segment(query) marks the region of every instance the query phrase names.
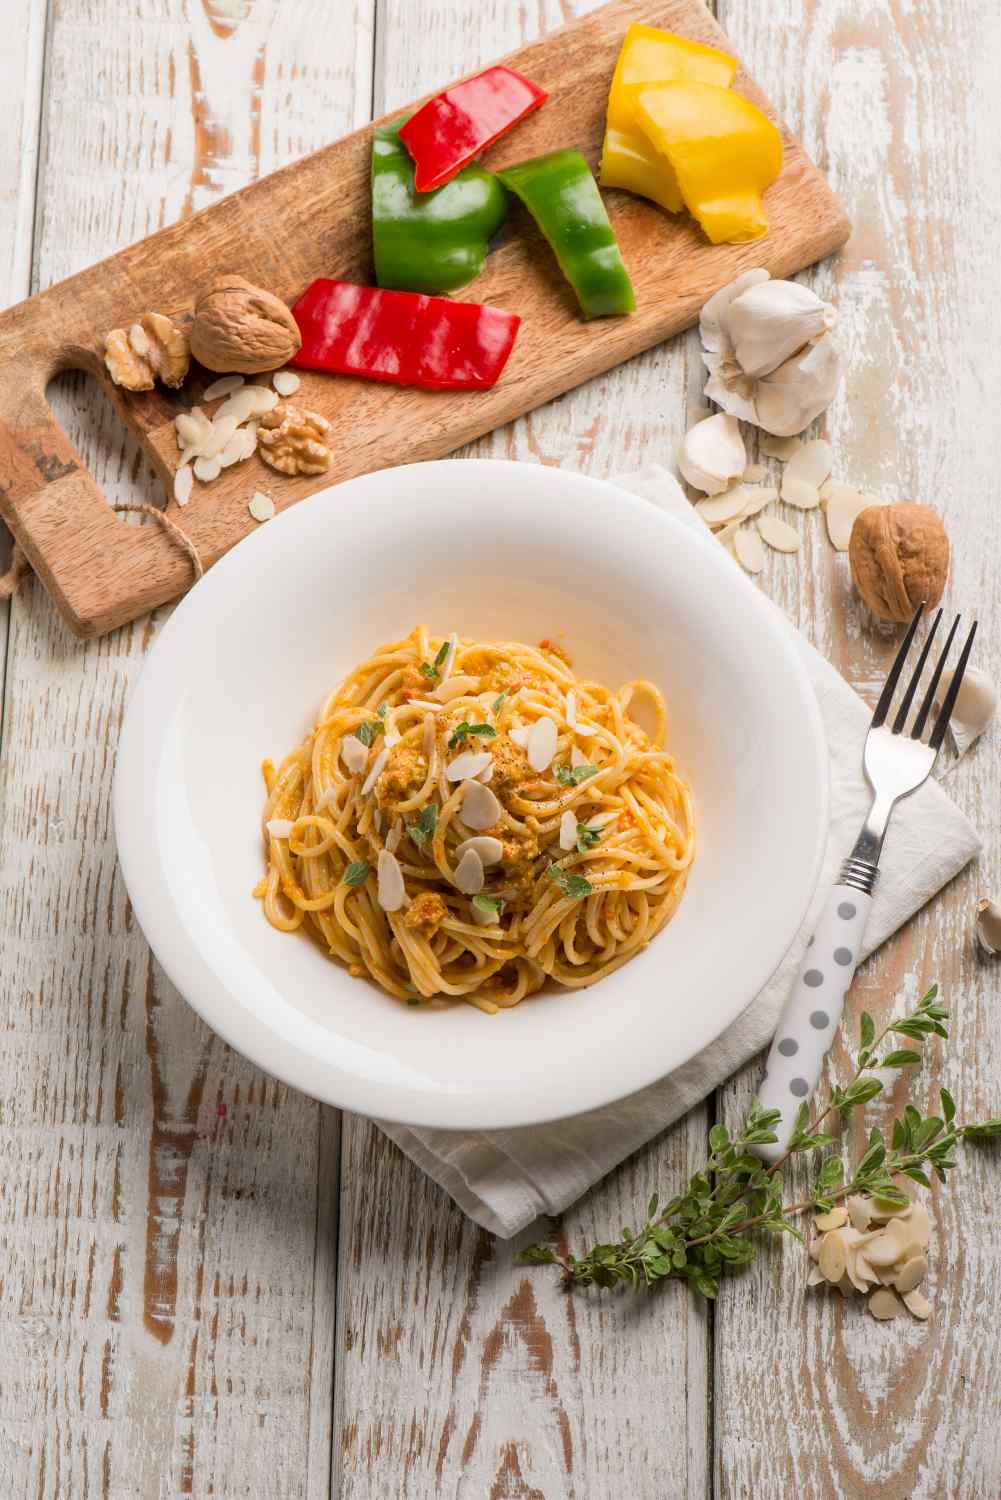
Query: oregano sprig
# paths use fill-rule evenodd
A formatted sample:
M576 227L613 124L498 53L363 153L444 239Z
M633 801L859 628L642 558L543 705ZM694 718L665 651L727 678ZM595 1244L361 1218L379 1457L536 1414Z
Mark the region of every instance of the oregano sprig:
M976 1144L1001 1138L1001 1118L958 1124L955 1102L946 1088L939 1089L940 1114L924 1116L910 1103L892 1123L889 1143L880 1129L872 1128L864 1154L848 1175L831 1133L820 1127L834 1114L845 1120L853 1109L868 1104L884 1087L874 1069L915 1067L921 1060L920 1050L895 1048L879 1053L887 1039L900 1035L922 1044L931 1036L947 1037L948 1012L938 1003L938 986L932 986L905 1020L891 1021L879 1033L870 1015L862 1014L855 1070L847 1085L834 1087L825 1106L814 1116L805 1102L799 1109L788 1151L775 1163L767 1166L750 1148L773 1142L780 1113L753 1105L741 1130L733 1137L721 1122L711 1127L707 1166L691 1177L686 1189L661 1206L656 1192L648 1202L645 1222L637 1232L625 1227L617 1241L593 1246L584 1256L560 1255L550 1245L534 1244L518 1257L526 1263L559 1265L569 1285L640 1288L669 1278L684 1280L709 1299L716 1296L721 1277L752 1262L759 1248L751 1231L800 1234L793 1220L809 1211L826 1211L850 1194L869 1194L884 1208L904 1207L908 1200L895 1179L903 1176L930 1187L929 1169L941 1180L956 1166L955 1151L959 1143ZM806 1152L821 1152L808 1198L787 1204L781 1168L790 1156Z

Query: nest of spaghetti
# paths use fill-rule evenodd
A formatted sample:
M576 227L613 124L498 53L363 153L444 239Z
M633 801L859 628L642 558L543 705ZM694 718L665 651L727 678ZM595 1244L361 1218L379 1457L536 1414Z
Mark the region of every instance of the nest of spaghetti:
M666 747L667 715L661 691L649 681L632 681L616 689L577 676L559 645L433 637L420 625L407 638L382 646L328 697L313 732L277 766L263 762L267 793L262 822L268 870L255 891L271 924L284 932L304 929L330 957L411 1006L463 1000L490 1014L512 1007L550 981L569 989L588 986L620 967L645 947L672 916L682 897L696 844L691 791Z

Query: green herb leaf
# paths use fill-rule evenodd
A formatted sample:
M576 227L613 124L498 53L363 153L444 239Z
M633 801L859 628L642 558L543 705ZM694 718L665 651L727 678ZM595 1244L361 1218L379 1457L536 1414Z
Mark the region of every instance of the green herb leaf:
M495 737L497 732L494 727L485 723L471 723L463 721L455 729L449 738L448 743L449 748L454 748L462 742L467 736L476 736L487 739Z
M363 745L370 747L376 735L384 732L384 723L378 718L359 725L353 732Z
M409 836L418 848L423 849L433 840L436 831L437 821L437 805L432 802L425 806L417 818L409 823L407 829Z
M899 1068L918 1065L921 1061L921 1055L918 1051L909 1049L901 1049L888 1054L880 1060L880 1066L885 1067Z
M535 1244L527 1247L518 1252L517 1259L523 1264L550 1264L555 1262L556 1256L550 1247L539 1244Z
M589 764L573 767L566 765L560 765L556 767L554 772L557 783L563 786L577 786L597 773L599 768Z
M868 1049L872 1046L876 1033L875 1023L869 1013L863 1012L860 1018L860 1041L863 1049Z
M940 1089L940 1099L944 1118L947 1126L951 1125L956 1113L956 1106L953 1098L947 1089L943 1088Z
M449 650L449 641L444 639L434 659L434 669L439 673L445 661Z
M485 914L498 917L502 914L505 908L505 902L502 898L481 894L472 897L472 905Z
M604 831L603 827L590 827L578 822L577 829L576 849L581 853L586 853L600 842Z
M364 860L349 863L342 878L342 883L352 887L359 887L365 883L369 874L369 862Z
M572 899L577 900L582 899L592 893L593 888L590 882L584 877L572 872L564 871L558 864L554 863L547 868L547 875L556 883L563 894Z
M1001 1119L993 1119L985 1122L972 1124L962 1127L960 1133L965 1140L976 1142L983 1142L1001 1137Z
M426 661L420 663L419 670L422 675L429 681L433 682L437 680L439 673L437 669Z
M499 714L505 702L508 695L507 690L503 690L500 694L494 701L492 705L492 711L495 715Z

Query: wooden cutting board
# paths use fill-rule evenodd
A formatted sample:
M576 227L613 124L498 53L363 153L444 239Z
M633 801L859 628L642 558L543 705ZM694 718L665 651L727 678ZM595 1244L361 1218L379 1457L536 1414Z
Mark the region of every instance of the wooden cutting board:
M196 400L202 372L195 370L182 392L125 393L112 385L103 367L103 335L151 310L184 315L199 289L222 272L235 272L293 302L315 276L370 281L369 126L0 315L0 510L73 632L84 637L103 634L183 592L192 582L190 561L159 525L129 526L111 510L48 406L45 386L60 371L79 368L95 375L146 452L170 495L177 454L172 419ZM358 380L305 373L296 403L319 411L332 422L333 464L327 476L293 479L278 475L256 457L199 486L183 511L170 499L166 513L186 530L207 567L254 528L246 506L256 488L268 491L281 509L330 484L388 465L437 458L663 340L694 322L707 296L745 269L764 264L775 276L788 275L833 251L849 236L849 219L817 169L784 127L785 169L765 197L772 228L766 238L748 246L710 246L693 222L616 191L604 197L637 293L638 311L631 317L585 323L551 253L521 208L516 205L483 274L460 295L517 311L524 318L514 351L498 385L487 393L427 393ZM700 0L614 0L611 4L505 59L551 92L549 101L488 152L491 168L576 144L597 169L608 87L626 25L639 20L735 52ZM741 68L734 87L775 115L755 82Z

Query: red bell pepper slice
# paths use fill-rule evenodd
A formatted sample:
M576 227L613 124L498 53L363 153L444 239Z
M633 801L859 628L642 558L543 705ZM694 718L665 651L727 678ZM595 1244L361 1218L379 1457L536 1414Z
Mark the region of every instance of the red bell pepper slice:
M420 108L398 132L416 165L415 186L418 192L428 192L446 183L502 134L548 98L548 93L514 70L503 66L494 66L476 76L440 93Z
M290 363L298 366L431 390L478 390L491 388L500 376L515 341L521 317L496 307L321 278L314 281L291 310L302 334L302 347Z

